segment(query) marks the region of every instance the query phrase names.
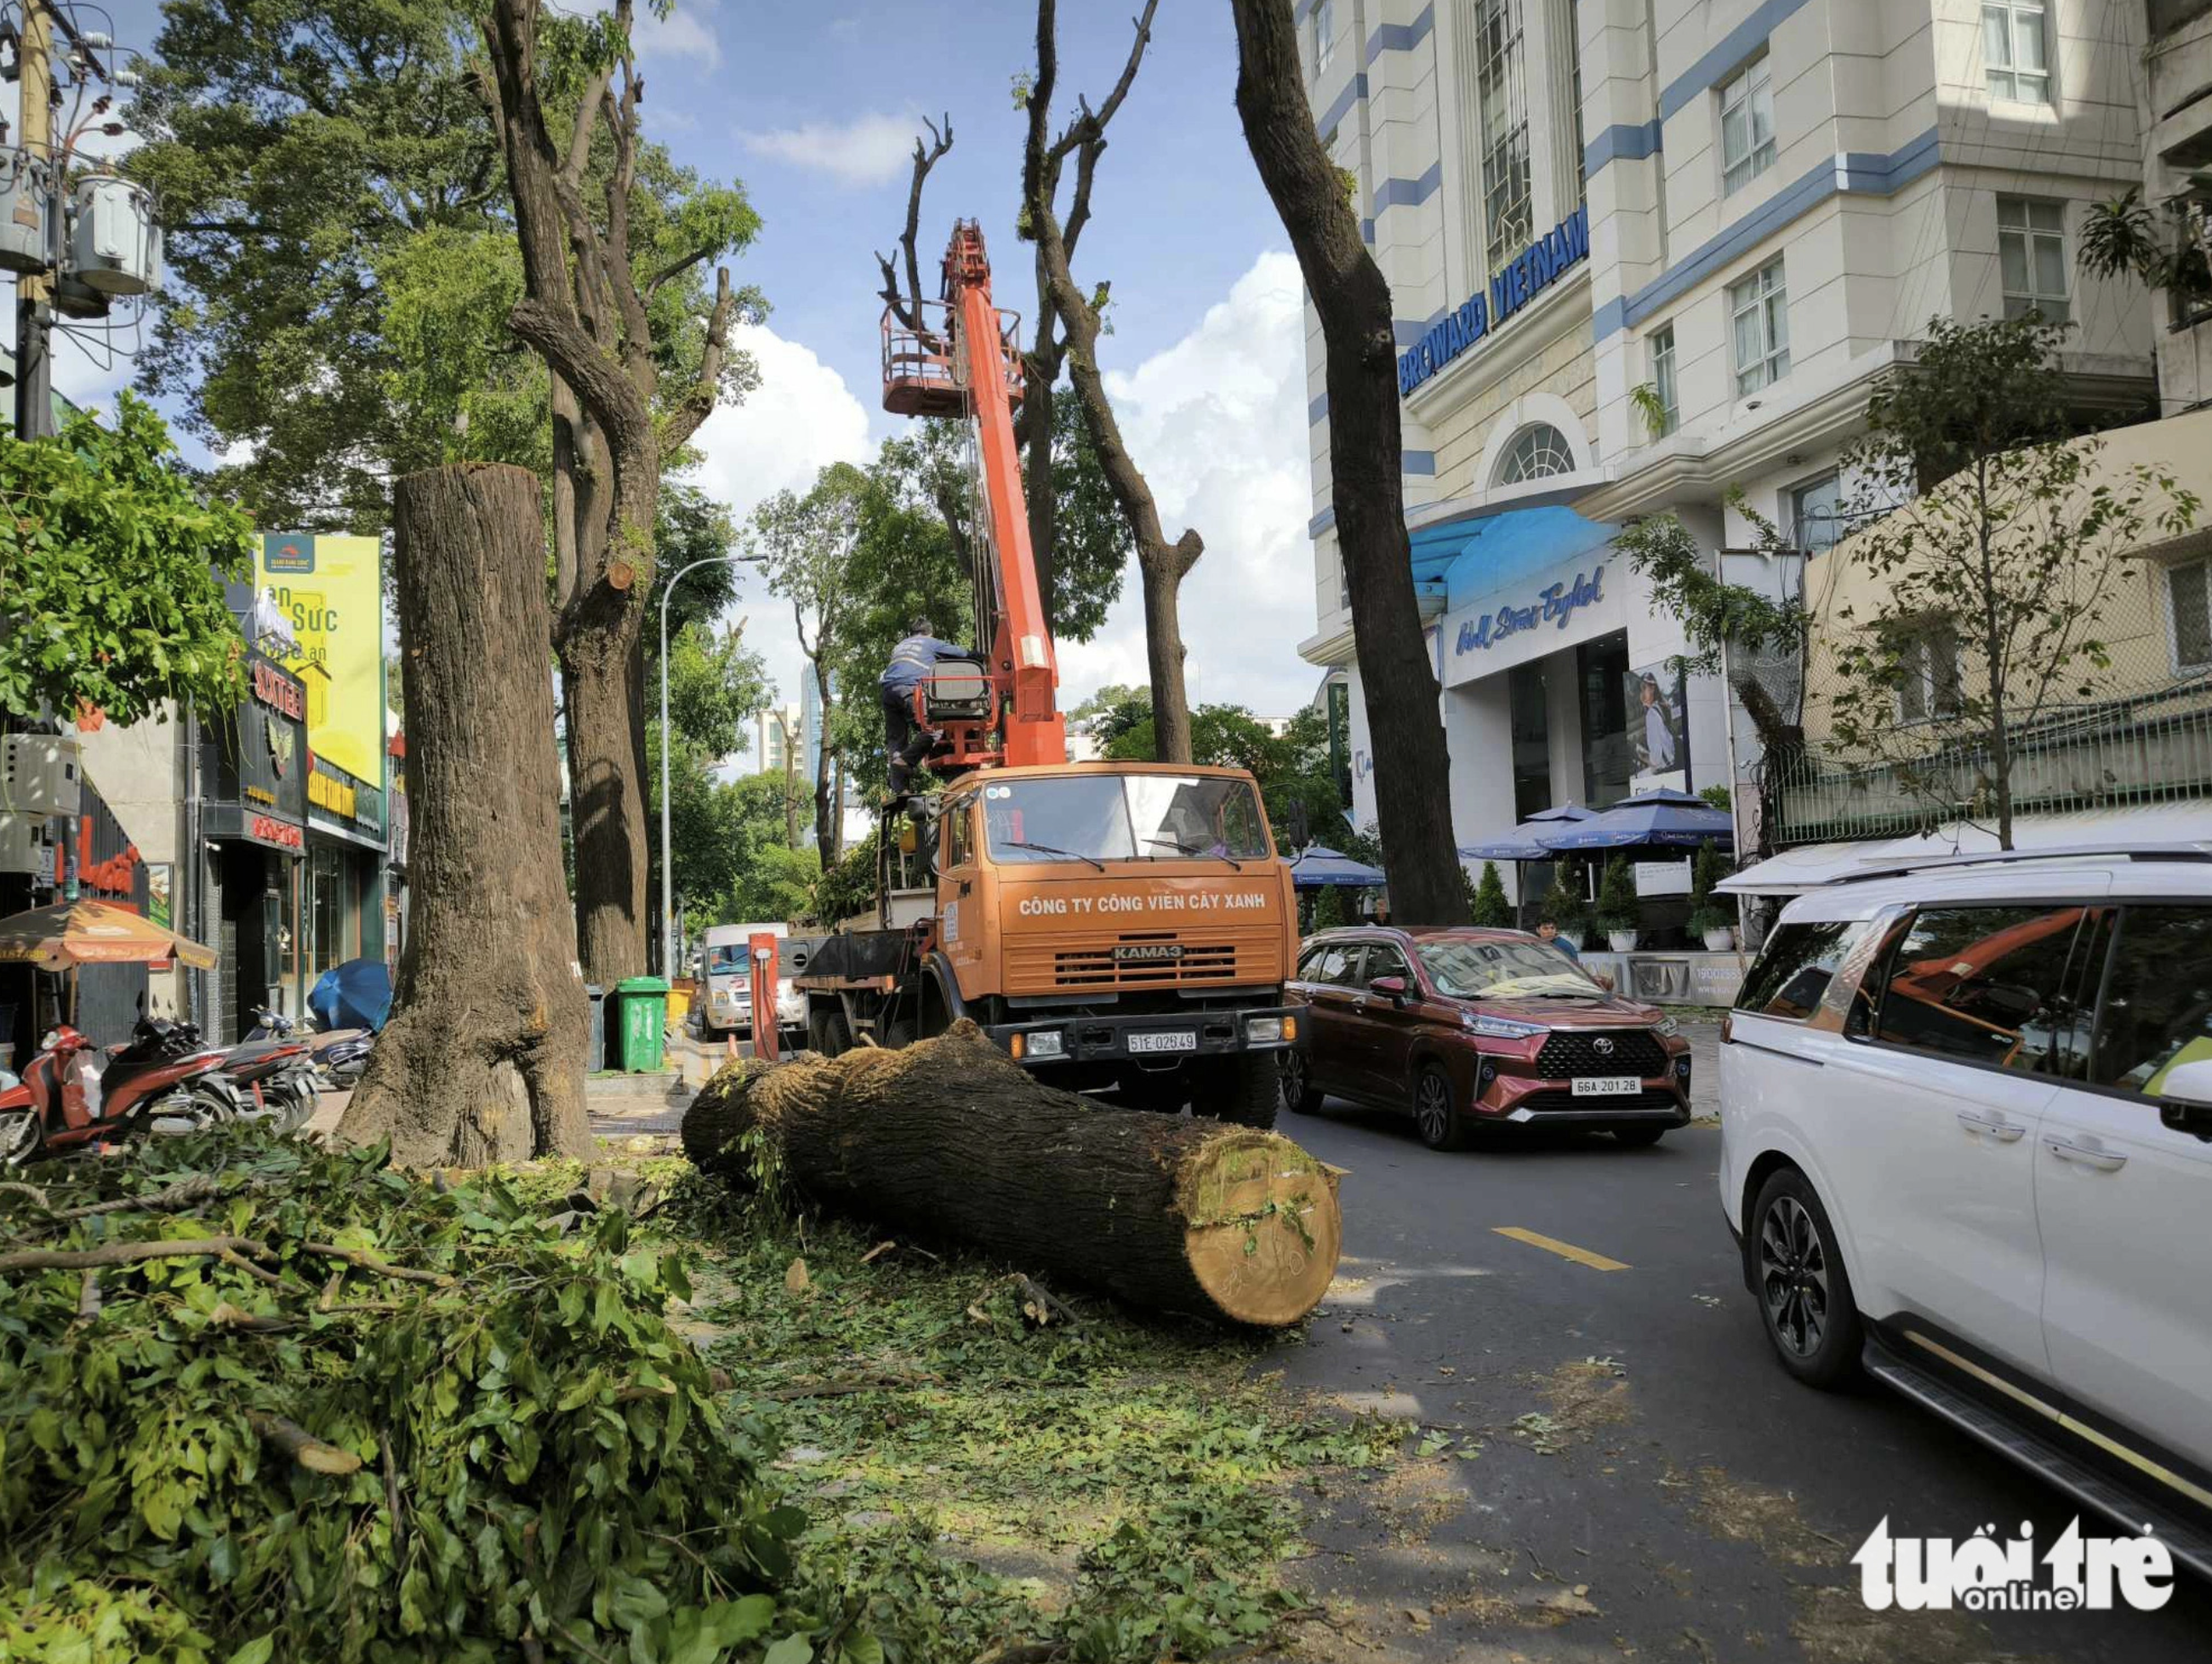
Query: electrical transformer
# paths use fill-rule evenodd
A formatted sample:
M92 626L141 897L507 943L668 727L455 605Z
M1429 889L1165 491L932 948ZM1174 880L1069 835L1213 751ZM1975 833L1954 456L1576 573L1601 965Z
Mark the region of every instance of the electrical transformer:
M137 182L102 173L81 179L76 185L66 275L93 288L113 296L147 294L159 284L162 236L155 220L152 194Z
M20 272L41 270L50 264L49 228L53 206L48 164L21 149L0 151L0 269Z

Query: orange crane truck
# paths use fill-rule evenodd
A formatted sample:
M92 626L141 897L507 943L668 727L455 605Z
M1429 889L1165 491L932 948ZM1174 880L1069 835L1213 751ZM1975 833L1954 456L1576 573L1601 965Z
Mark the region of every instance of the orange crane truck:
M1275 851L1256 782L1243 769L1165 763L1070 762L1057 697L1056 659L1030 545L1012 417L1023 393L1018 319L995 309L981 230L957 222L944 260L942 300L888 307L883 322L884 404L894 414L964 417L971 440L977 658L941 660L915 693L916 723L939 737L928 766L945 783L917 811L935 836L919 841L933 908L902 923L893 914L890 814L884 829L878 928L842 930L813 942L794 985L806 992L811 1048L832 1054L863 1042L896 1048L968 1017L1039 1077L1072 1090L1109 1093L1133 1108L1194 1111L1258 1127L1273 1124L1280 1054L1304 1041L1282 993L1298 949L1291 875Z

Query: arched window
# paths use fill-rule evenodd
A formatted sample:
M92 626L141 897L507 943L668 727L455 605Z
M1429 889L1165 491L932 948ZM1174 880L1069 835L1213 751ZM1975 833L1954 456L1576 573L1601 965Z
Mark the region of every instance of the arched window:
M1576 465L1571 448L1565 435L1553 425L1538 422L1522 428L1507 445L1494 471L1493 485L1506 486L1572 471Z

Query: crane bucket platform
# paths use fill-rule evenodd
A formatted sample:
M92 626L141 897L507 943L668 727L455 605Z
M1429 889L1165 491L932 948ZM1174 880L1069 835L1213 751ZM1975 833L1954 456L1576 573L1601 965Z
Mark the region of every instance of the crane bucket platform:
M907 416L962 417L970 413L971 373L957 302L939 300L885 307L882 320L883 407L890 413ZM1018 343L1020 318L1017 313L997 313L1000 334L996 343L1000 378L1009 405L1018 405L1024 392L1024 360Z

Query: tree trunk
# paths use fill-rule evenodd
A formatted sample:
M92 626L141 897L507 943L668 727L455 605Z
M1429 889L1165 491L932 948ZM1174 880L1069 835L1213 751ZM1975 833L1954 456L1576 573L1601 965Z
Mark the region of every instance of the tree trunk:
M1335 168L1319 142L1304 88L1290 0L1231 0L1241 55L1236 101L1258 171L1290 237L1323 329L1330 421L1332 494L1370 734L1380 836L1389 856L1393 922L1447 925L1468 922L1467 902L1450 822L1448 753L1440 715L1438 684L1420 623L1404 516L1401 421L1389 286L1359 239L1358 222Z
M402 477L394 489L395 561L410 773L411 925L400 969L395 1009L338 1129L356 1144L389 1136L396 1160L416 1167L589 1155L591 1143L583 1095L588 1017L563 879L550 678L526 670L541 663L549 629L540 482L520 467L466 464Z
M1024 456L1024 482L1033 562L1051 631L1057 640L1061 624L1054 608L1057 497L1053 481L1053 386L1036 355L1031 355L1024 401L1026 410L1028 443ZM1044 285L1040 283L1040 301L1045 300Z
M817 846L822 868L825 872L836 865L840 852L841 829L830 786L833 754L822 731L826 726L830 713L830 674L818 658L811 667L816 679L818 710L816 778L814 786Z
M618 622L611 628L575 629L558 646L565 693L574 874L574 931L579 958L587 980L605 987L646 970L647 845L645 807L633 762L629 643L623 638L636 633Z
M757 1127L789 1180L810 1199L886 1225L963 1239L1027 1271L1063 1274L1149 1309L1276 1327L1295 1322L1316 1306L1335 1272L1341 1230L1334 1175L1286 1138L1218 1122L1101 1108L1085 1098L1039 1084L963 1019L941 1036L896 1051L862 1048L831 1060L811 1054L762 1072L726 1068L701 1094L684 1119L684 1147L695 1163L744 1181L752 1161L740 1138Z
M1186 763L1192 762L1192 730L1184 677L1185 649L1180 632L1179 585L1196 556L1185 559L1181 546L1151 550L1140 544L1138 551L1155 739L1155 761ZM1194 532L1185 536L1194 544Z

